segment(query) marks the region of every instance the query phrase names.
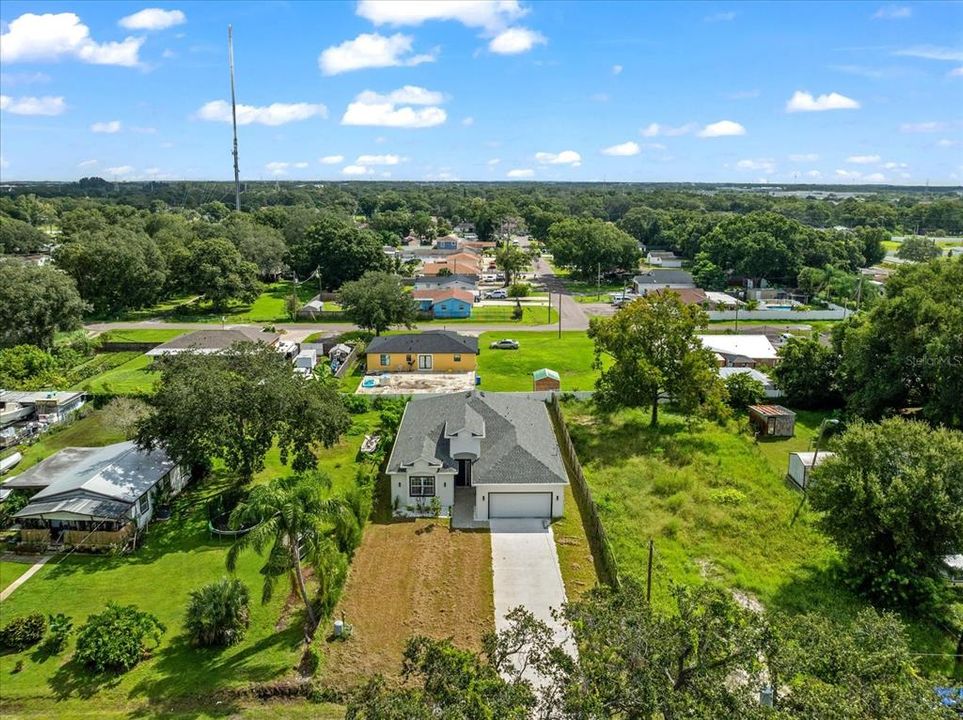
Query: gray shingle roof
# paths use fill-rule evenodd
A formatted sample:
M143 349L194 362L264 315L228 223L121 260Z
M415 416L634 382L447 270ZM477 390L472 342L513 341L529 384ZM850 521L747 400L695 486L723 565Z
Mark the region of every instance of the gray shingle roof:
M32 502L14 515L19 518L36 517L58 513L68 513L100 519L116 519L125 516L131 505L127 503L82 497L72 497L67 499L42 502Z
M224 350L237 342L257 342L271 345L281 337L276 333L268 333L252 327L236 327L227 329L203 329L180 336L158 346L147 353L149 355L156 355L193 349L202 352L207 352Z
M688 284L695 285L692 275L686 271L671 269L654 270L638 275L634 277L634 282L639 285L644 285L663 286L669 284Z
M472 467L473 484L568 484L568 478L546 406L542 401L526 397L503 394L471 392L410 400L408 404L388 464L388 472L404 472L404 467L429 454L448 468L455 469L458 465L449 453L449 442L444 435L445 426L451 418L470 418L467 407L484 421L485 437L481 439L479 457Z
M370 342L366 350L367 353L467 353L478 354L478 340L474 337L462 335L452 331L436 331L376 337Z

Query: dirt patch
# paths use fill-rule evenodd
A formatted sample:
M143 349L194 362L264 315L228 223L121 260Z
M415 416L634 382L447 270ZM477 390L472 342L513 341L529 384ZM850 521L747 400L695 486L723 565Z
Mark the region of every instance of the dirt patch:
M420 634L438 638L450 638L460 647L480 649L482 635L494 629L494 611L489 533L450 531L446 525L437 521L420 521L370 525L353 561L344 594L333 616L339 619L344 611L346 622L352 626L352 636L346 641L319 640L325 652L324 682L333 688L344 689L358 684L374 673L398 676L404 645L409 637ZM318 638L327 634L319 629Z
M363 381L356 390L356 394L377 395L389 394L394 395L437 393L452 393L466 391L473 389L475 385L475 372L463 373L386 373L375 376L378 384L371 387L364 387Z

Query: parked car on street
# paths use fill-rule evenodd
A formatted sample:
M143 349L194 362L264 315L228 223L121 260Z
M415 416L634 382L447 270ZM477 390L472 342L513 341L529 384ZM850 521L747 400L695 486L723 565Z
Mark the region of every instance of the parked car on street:
M485 297L488 299L508 299L508 294L507 289L501 288L486 293Z
M490 349L516 350L519 349L519 344L517 341L510 339L501 339L490 344Z

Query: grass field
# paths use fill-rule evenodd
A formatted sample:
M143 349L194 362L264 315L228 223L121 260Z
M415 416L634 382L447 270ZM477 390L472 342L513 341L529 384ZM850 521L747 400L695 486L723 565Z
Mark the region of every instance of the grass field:
M5 589L18 578L26 572L32 566L28 563L25 563L0 560L0 591Z
M566 403L564 414L623 575L645 579L648 538L655 539L653 603L668 604L670 583L692 584L711 579L757 599L767 608L795 613L817 609L837 617L849 617L864 604L846 590L840 578L837 552L815 526L815 514L801 504L802 496L785 482L789 451L805 450L824 415L811 412L798 412L795 438L757 442L734 420L724 427L711 423L696 424L690 429L682 417L664 411L659 429L650 429L648 409L628 410L605 417L596 414L589 403ZM910 621L909 630L919 652L952 652L953 645L932 627ZM940 667L940 658L927 665Z
M118 366L78 384L76 388L98 393L109 393L121 395L133 395L149 393L153 391L154 384L159 380L160 374L149 369L154 358L141 354L137 354L131 359Z
M512 318L513 307L508 305L499 305L497 306L477 306L473 308L470 318L449 318L425 320L419 320L417 325L428 327L442 325L454 325L478 323L498 323L528 325L542 325L557 321L558 317L557 312L554 308L550 309L546 306L522 306L523 314L519 321Z
M106 331L97 337L103 342L126 343L164 343L190 331L182 329L148 328L142 329L132 328L130 329L117 329Z
M23 452L23 459L10 474L22 472L46 457L65 447L101 446L125 440L124 432L111 415L103 410L92 410L85 416L44 433L37 442L26 447Z
M559 563L567 598L571 601L576 600L598 583L591 551L578 506L570 486L565 486L564 517L554 522L552 526Z
M516 338L520 344L519 350L489 350L490 343L506 337L506 332L483 332L479 337L478 373L482 380L481 389L495 391L532 391L532 371L547 367L560 373L562 391L592 390L597 373L592 367L594 345L585 332L563 332L561 339L553 331L525 332Z
M178 498L173 519L152 524L146 544L129 556L68 556L51 562L3 603L3 620L38 609L45 613L65 612L78 627L90 613L100 611L108 599L153 612L169 628L156 654L124 675L94 676L70 661L72 642L62 654L49 658L35 648L22 653L0 656L1 677L0 714L4 717L100 718L105 717L301 717L340 718L344 714L338 707L284 702L275 714L268 705L214 696L215 692L292 675L302 651L301 614L297 603L289 600L282 582L274 599L266 606L259 604L263 560L250 552L241 555L237 575L247 584L252 596L250 629L242 643L221 651L196 650L187 643L181 625L190 590L227 574L224 565L228 543L208 536L204 501L230 481L217 471L201 485L193 487ZM377 426L377 412L352 416L353 427L337 445L319 452L319 465L332 479L332 493L342 493L354 484L357 453L365 433ZM101 444L123 438L112 434L106 414L99 410L30 447L23 463L28 465L66 445ZM287 471L274 449L255 481L265 481ZM0 563L0 586L11 582L20 565ZM22 659L24 669L15 673L11 670Z

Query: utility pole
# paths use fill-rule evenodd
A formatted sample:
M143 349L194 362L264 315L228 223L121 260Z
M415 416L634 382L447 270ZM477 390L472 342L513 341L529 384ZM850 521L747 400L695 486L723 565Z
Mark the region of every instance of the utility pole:
M646 603L650 605L653 562L654 546L654 542L651 538L648 543L648 556L647 571L646 594Z
M600 261L597 265L597 302L601 301L600 300L600 286L601 282L600 265ZM624 296L624 288L623 290L623 298Z
M551 316L552 303L551 292L550 290L548 294L547 317L547 323L551 323L551 319L550 314Z
M561 339L562 333L562 294L558 292L558 338Z
M235 211L241 211L240 198L239 163L237 132L234 62L232 26L228 25L229 57L231 94L233 136L233 163L235 187Z

